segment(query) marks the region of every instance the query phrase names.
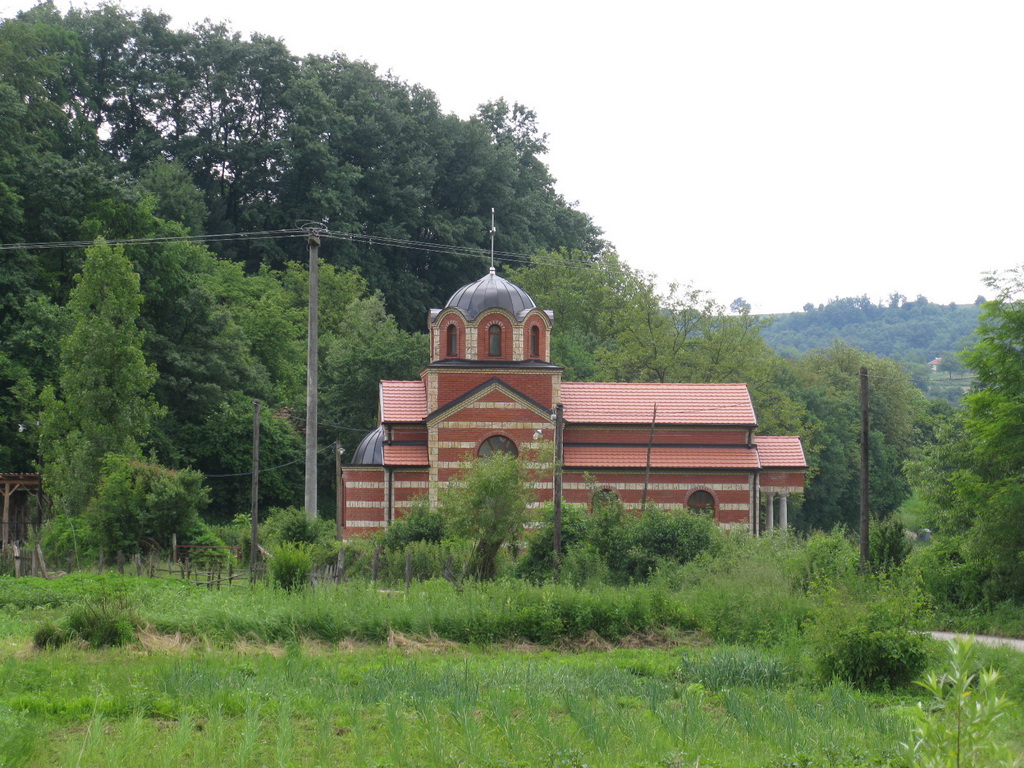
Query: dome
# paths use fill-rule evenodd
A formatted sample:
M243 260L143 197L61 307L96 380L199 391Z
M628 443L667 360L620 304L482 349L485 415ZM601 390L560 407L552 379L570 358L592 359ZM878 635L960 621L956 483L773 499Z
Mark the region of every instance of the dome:
M374 465L378 466L383 465L383 450L384 434L383 425L367 434L360 442L354 452L351 465Z
M468 320L472 321L483 311L496 308L507 310L518 320L522 320L530 310L536 308L535 302L523 289L497 275L492 267L486 276L457 290L448 301L444 308L458 308Z

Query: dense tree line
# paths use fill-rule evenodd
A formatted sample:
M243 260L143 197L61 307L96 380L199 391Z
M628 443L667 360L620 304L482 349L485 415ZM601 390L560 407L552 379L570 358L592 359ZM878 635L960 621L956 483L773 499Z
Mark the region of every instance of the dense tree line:
M885 302L874 303L866 296L831 299L827 304L805 304L803 312L779 314L764 331L765 340L783 354L796 355L829 346L836 340L878 356L893 358L908 363L925 364L937 356L954 363L956 354L971 346L983 298L970 305L941 305L933 303L922 295L911 301L899 294L894 294Z

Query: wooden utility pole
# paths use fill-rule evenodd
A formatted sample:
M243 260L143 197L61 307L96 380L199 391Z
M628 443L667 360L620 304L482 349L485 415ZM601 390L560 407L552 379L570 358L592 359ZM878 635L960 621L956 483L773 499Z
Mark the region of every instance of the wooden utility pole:
M335 471L336 493L336 539L341 542L343 539L345 523L344 510L342 465L341 462L344 451L339 438L335 443Z
M555 409L555 440L553 506L553 572L556 582L559 575L561 545L563 481L562 469L563 459L564 409L562 403L557 403Z
M645 509L647 502L649 478L651 466L651 458L652 448L655 430L657 409L657 404L654 404L653 412L646 455L646 463L645 476L642 495L641 506L641 510Z
M868 501L869 479L869 427L868 404L868 371L866 367L860 367L860 386L859 390L861 418L860 429L860 568L862 572L867 572L869 557L869 506Z
M318 383L318 252L320 240L318 231L311 228L308 232L309 266L307 385L305 476L305 511L312 518L317 518L317 481Z
M258 501L259 485L260 417L261 405L259 400L253 400L254 410L253 429L252 464L251 517L251 537L249 562L251 571L253 571L258 558L259 549L258 540L258 528L259 506Z

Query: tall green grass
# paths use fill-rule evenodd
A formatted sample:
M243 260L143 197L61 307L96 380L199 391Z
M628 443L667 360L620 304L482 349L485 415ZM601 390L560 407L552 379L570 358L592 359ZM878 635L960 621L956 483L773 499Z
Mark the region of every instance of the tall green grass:
M225 650L142 656L124 650L99 652L63 651L30 657L0 696L0 711L24 724L21 766L135 766L143 754L147 765L390 766L654 766L679 765L776 766L804 756L808 765L885 765L909 726L897 699L870 698L844 686L804 687L783 676L754 675L749 686L742 675L719 679L722 688L713 689L708 670L735 662L736 652L713 649L619 651L597 654L483 652L409 655L384 649L308 653L293 645L281 657L266 653L242 658ZM772 669L770 653L748 663ZM709 684L693 681L693 670L700 670ZM0 763L16 754L0 752Z

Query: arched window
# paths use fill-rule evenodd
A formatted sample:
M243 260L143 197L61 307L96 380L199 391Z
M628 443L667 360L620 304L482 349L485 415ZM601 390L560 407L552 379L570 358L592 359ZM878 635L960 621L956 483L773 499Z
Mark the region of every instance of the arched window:
M530 336L530 357L540 357L540 330L539 326L535 325L531 327Z
M689 496L687 503L687 507L692 511L700 513L714 514L715 508L715 501L713 496L707 491L697 491Z
M502 327L498 324L493 324L489 327L488 334L488 344L489 342L488 352L489 356L500 356L502 353Z
M518 455L518 451L514 442L509 438L502 435L494 435L483 442L480 446L477 454L481 457L486 457L501 453L508 454L514 457Z
M458 328L454 322L447 327L447 357L458 357Z

